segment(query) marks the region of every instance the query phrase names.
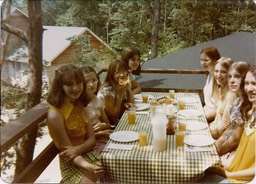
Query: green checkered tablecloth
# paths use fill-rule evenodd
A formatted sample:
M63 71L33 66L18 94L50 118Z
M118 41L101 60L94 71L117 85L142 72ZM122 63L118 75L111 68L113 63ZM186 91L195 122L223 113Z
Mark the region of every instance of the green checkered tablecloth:
M175 142L175 135L167 135L167 148L165 151L161 152L154 151L152 145L152 128L150 122L150 118L148 114L136 114L136 124L132 125L127 123L127 115L125 111L115 131L123 131L125 130L138 132L143 131L147 131L148 141L148 145L143 147L139 147L139 142L135 141L126 143L122 143L110 140L101 154L101 158L106 172L105 178L101 182L110 183L175 183L194 182L199 180L203 175L204 170L211 166L220 162L215 146L213 144L210 151L200 152L185 152L183 147L176 147ZM176 99L183 97L190 97L197 98L198 102L194 104L185 105L187 109L194 109L204 111L198 94L194 93L176 93L175 96ZM107 149L106 147L111 143L123 145L134 145L133 149L129 151L127 150ZM157 93L153 92L151 93L146 93L158 98L163 96L167 96L167 93ZM186 119L177 117L177 122L182 121L191 121L195 119L186 118ZM202 122L207 123L204 115L197 118L197 120ZM207 135L211 136L209 130Z

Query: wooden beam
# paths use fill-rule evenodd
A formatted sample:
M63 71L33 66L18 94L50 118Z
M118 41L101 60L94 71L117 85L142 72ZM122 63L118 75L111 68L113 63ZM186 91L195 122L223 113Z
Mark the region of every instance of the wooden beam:
M49 105L48 103L44 101L37 105L20 116L16 119L8 123L1 127L1 153L13 145L16 141L22 137L44 120L45 120Z
M53 142L52 142L33 160L22 172L13 182L14 183L34 183L39 176L41 175L42 171L44 171L52 161L59 152L59 151L55 146Z
M141 73L151 73L166 74L207 74L207 72L202 70L177 70L171 69L165 70L161 69L157 69L151 68L153 69L143 69L142 68Z

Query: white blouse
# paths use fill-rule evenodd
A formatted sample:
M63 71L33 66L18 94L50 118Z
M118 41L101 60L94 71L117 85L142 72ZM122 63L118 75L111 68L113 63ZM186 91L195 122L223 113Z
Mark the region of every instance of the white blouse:
M204 106L205 113L207 113L211 112L214 108L215 101L213 97L212 98L213 88L213 79L209 74L207 77L206 83L203 90L204 96L205 108Z

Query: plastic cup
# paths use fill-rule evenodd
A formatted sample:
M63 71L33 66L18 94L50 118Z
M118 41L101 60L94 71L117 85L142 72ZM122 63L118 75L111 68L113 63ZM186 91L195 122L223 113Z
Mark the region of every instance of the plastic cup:
M130 109L127 111L128 123L129 124L135 124L136 120L136 114L134 109Z
M179 147L184 145L185 131L178 130L175 132L176 142L176 146Z
M142 95L142 102L144 103L148 103L148 95Z
M179 125L179 130L184 131L186 131L186 123L182 122L180 122Z
M180 101L179 99L178 104L180 110L184 110L185 108L185 102L181 100Z
M147 146L147 133L145 132L140 132L139 135L139 145L142 146Z
M174 99L175 99L175 90L169 90L169 98Z

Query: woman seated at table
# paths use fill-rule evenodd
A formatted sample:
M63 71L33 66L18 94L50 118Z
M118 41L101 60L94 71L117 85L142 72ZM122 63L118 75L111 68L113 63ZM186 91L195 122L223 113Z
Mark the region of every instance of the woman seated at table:
M229 122L230 124L227 130L226 129L223 133L215 142L218 154L221 156L227 153L228 153L227 157L229 157L230 152L235 151L239 143L242 133L244 124L244 120L241 113L243 110L242 106L245 94L244 87L244 79L247 72L249 68L249 64L245 62L241 61L232 64L229 70L228 75L228 83L230 91L237 94L239 96L238 97L233 104L230 109L230 115Z
M98 75L95 70L91 67L90 66L86 66L80 68L84 75L87 86L87 93L90 97L90 101L86 108L87 118L88 116L89 121L92 125L94 132L96 140L96 144L95 149L101 152L105 146L109 138L109 135L113 132L111 129L110 123L105 111L105 107L102 100L96 96L100 85L100 80Z
M245 182L252 181L255 176L255 170L256 172L255 163L255 145L256 127L255 123L256 123L255 115L256 107L256 65L254 65L247 73L245 78L245 82L244 89L247 95L244 100L241 106L241 113L242 117L245 121L244 128L241 139L233 159L230 165L218 167L212 167L206 170L211 173L216 173L227 178L233 182L237 182L241 183Z
M134 97L132 92L131 85L128 80L128 72L123 62L119 60L114 60L116 61L111 62L108 69L104 83L103 83L98 92L97 96L102 99L106 108L106 113L111 123L112 128L114 128L117 124L122 115L125 110L127 104L133 104L134 102Z
M123 50L121 55L121 59L125 64L125 65L129 71L129 79L131 83L131 86L133 95L136 94L141 93L141 88L137 81L135 77L135 75L139 75L140 73L141 68L140 63L140 57L141 55L139 50L135 48L131 47L128 47Z
M210 125L210 130L211 134L214 139L218 139L223 132L229 127L229 111L230 107L233 103L237 96L235 93L229 92L228 81L228 72L229 68L234 61L230 58L223 57L216 61L214 72L214 79L215 79L218 86L219 93L220 99L217 104L216 111L216 116L214 120Z
M64 183L96 183L97 180L104 175L104 170L101 162L100 161L100 153L92 149L95 145L95 138L91 124L88 121L84 108L88 102L88 97L86 91L86 85L83 74L80 69L73 65L64 65L55 71L55 75L52 84L47 101L51 105L47 114L47 124L49 131L54 143L59 150L59 159L62 178Z
M206 83L203 90L204 98L204 104L205 102L204 110L207 121L210 123L213 121L216 115L216 104L219 98L217 87L217 85L214 79L213 80L214 73L214 69L215 63L219 58L220 60L220 55L216 47L207 47L203 49L200 54L200 63L204 70L206 70L208 73Z

